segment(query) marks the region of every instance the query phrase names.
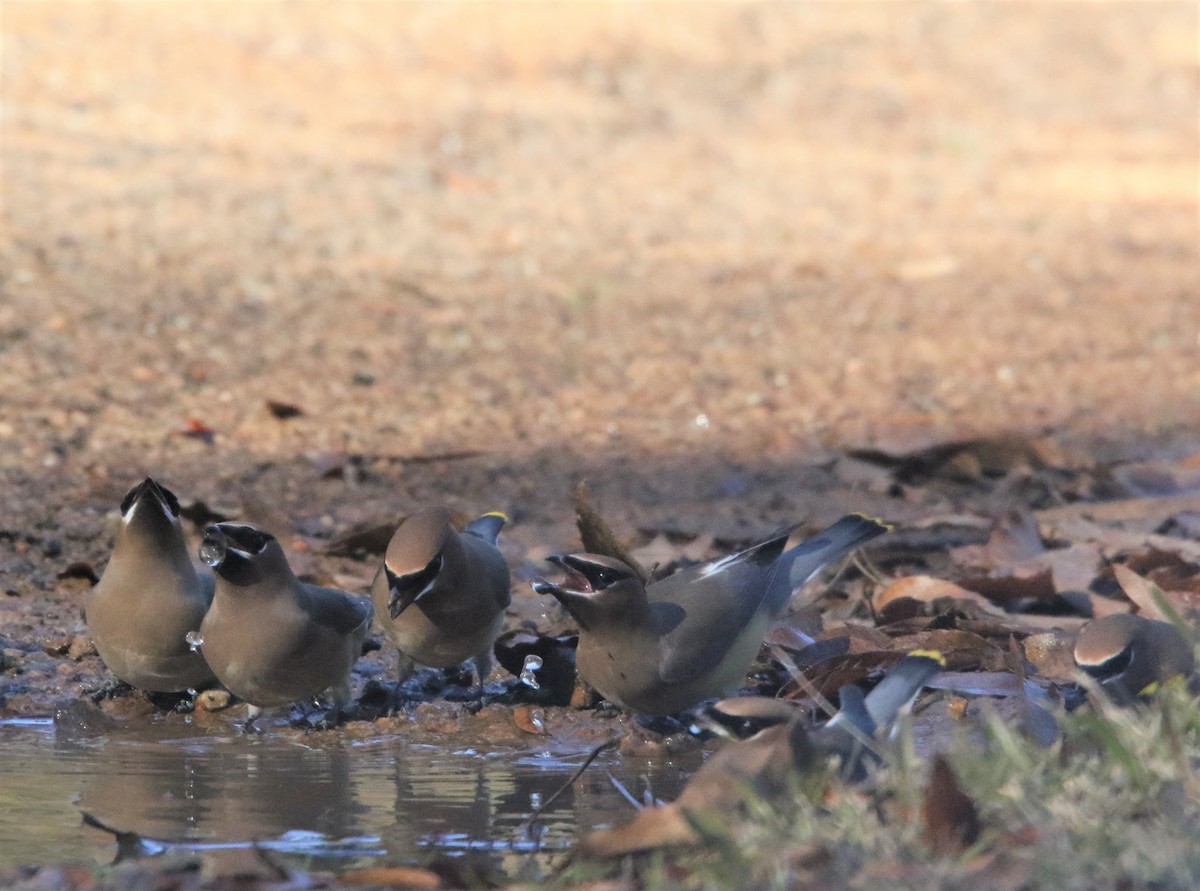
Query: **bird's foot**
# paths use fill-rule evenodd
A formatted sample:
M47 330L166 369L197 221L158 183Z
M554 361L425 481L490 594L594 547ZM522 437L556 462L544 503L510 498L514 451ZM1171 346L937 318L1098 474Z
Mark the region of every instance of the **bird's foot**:
M133 686L115 678L111 678L98 687L83 688L82 696L89 698L93 703L98 703L104 700L127 696L136 691Z
M181 713L191 713L194 709L194 691L168 692L154 692L146 691L145 696L156 708L162 711Z
M675 717L671 716L636 716L635 723L638 727L646 732L664 737L668 737L688 732L688 726Z
M294 708L289 718L291 726L303 729L325 730L334 728L343 721L343 708L336 704L329 704L322 702L317 702L308 707L298 706Z

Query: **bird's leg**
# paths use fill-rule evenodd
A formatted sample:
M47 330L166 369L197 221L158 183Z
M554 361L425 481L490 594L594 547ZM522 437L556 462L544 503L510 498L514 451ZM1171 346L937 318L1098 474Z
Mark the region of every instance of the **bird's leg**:
M260 707L247 704L247 717L242 726L243 732L253 733L257 734L262 732L255 722L264 710Z
M478 679L479 698L482 698L486 681L493 668L493 659L490 651L485 650L474 657L470 660Z
M397 669L397 682L393 690L391 700L388 707L389 712L395 713L408 698L404 691L404 684L411 678L415 671L415 661L402 652L398 652Z
M415 670L415 664L414 660L402 652L398 652L398 685L404 684L413 674Z
M336 724L349 717L349 706L352 700L352 691L349 676L345 680L331 688L334 723Z

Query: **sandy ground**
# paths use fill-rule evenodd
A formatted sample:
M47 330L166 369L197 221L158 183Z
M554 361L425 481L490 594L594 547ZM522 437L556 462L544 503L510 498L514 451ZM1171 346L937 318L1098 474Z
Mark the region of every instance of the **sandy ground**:
M1197 255L1196 7L1189 3L654 5L6 2L1 10L4 230L0 246L0 590L10 639L60 641L78 629L79 582L55 578L72 561L103 567L119 496L147 472L221 512L266 517L319 539L438 500L471 513L500 507L514 518L506 547L514 567L575 543L568 493L582 476L620 533L664 529L747 538L791 519L824 520L855 506L893 514L884 499L820 469L849 446L912 447L956 436L1017 430L1096 455L1194 449L1200 438L1200 264ZM298 406L300 417L276 419L267 400ZM68 688L85 669L63 665L58 681ZM324 576L371 572L318 563Z

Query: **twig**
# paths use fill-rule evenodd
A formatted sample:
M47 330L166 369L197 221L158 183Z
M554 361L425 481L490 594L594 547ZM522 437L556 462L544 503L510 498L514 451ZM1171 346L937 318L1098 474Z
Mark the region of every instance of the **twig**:
M602 752L616 745L621 737L615 736L593 749L585 760L569 779L564 783L524 820L518 826L519 831L524 831L536 821L583 773Z

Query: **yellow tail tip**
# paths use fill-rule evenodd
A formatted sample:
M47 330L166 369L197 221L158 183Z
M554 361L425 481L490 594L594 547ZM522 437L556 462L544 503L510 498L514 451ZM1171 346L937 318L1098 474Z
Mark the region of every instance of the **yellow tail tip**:
M501 511L489 511L482 515L481 518L486 517L497 517L501 519L506 523L510 522L508 515Z
M928 658L937 662L942 668L946 668L946 660L943 654L935 650L927 650L917 649L910 652L906 655Z
M888 533L893 532L895 528L894 524L887 523L878 517L872 516L863 512L853 512L854 515L873 523L883 528Z

